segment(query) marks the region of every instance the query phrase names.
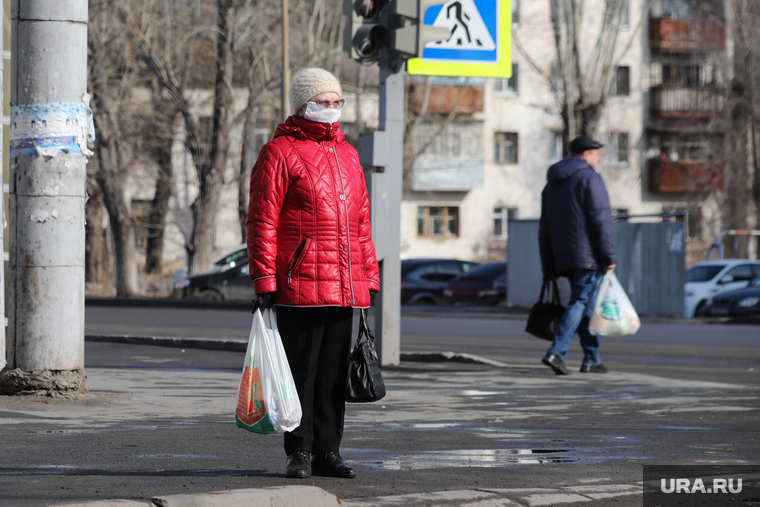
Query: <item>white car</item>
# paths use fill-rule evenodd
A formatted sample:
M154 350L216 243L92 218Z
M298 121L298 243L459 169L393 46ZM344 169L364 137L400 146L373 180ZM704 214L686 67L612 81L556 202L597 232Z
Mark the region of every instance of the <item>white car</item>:
M708 299L719 294L745 288L752 279L760 276L760 260L732 259L728 260L705 261L692 266L686 270L686 279L684 288L685 300L685 314L687 318L700 317Z

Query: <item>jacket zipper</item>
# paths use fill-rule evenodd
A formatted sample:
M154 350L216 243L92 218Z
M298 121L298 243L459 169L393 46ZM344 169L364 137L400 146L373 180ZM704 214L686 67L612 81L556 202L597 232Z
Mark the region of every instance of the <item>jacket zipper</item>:
M288 284L292 283L291 282L291 276L293 272L297 269L305 256L305 254L311 241L311 239L305 236L294 253L293 257L290 262L288 268Z
M339 172L342 187L344 204L346 215L346 223L348 246L348 256L349 276L351 291L351 298L352 296L351 304L356 304L356 301L353 283L352 268L352 262L351 247L349 217L345 185L339 160L337 156L337 150L333 148L333 153L335 157Z

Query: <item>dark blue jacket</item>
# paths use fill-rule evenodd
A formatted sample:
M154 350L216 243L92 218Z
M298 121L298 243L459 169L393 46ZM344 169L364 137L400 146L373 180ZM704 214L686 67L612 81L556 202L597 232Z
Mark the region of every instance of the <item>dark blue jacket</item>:
M539 247L544 275L563 276L573 269L596 269L615 264L615 254L614 237L608 193L601 177L586 161L579 157L569 157L549 167L547 175L547 183L542 194L542 209L539 230Z

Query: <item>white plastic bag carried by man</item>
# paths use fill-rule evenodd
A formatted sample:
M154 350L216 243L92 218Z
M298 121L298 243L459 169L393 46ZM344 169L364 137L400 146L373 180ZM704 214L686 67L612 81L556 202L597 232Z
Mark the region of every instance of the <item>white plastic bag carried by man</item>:
M627 295L613 272L609 271L604 277L598 291L593 314L589 324L589 333L601 336L621 336L635 334L640 327L640 320Z
M243 373L240 384L235 415L237 426L253 432L266 434L279 432L292 431L299 426L302 415L301 405L277 326L275 311L271 309L258 310L254 313L252 327L249 339Z

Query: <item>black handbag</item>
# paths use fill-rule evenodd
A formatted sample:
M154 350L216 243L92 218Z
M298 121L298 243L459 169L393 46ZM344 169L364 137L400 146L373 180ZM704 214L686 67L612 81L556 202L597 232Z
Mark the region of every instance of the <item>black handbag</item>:
M374 336L369 328L367 321L368 309L360 309L360 321L358 338L350 356L345 397L347 402L371 402L380 400L385 396L386 392L380 369L378 358L374 345Z
M565 312L565 307L560 304L559 292L556 280L544 280L539 299L531 309L526 326L525 331L539 338L553 342L560 320ZM545 296L548 296L548 300L545 300Z

